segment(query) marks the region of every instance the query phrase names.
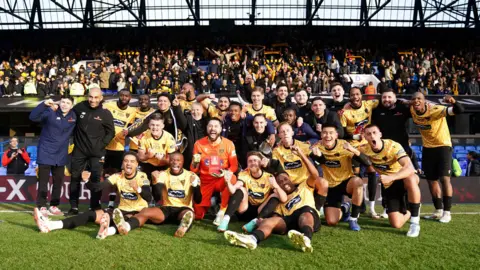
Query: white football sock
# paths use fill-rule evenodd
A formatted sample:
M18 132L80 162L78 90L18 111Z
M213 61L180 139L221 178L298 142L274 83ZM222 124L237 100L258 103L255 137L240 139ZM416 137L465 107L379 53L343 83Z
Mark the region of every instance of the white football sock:
M56 230L63 229L63 221L49 221L48 220L47 225L50 230Z
M410 219L410 223L417 224L419 224L420 218L419 216L415 217L411 217Z
M371 212L375 212L375 201L369 201L369 208Z
M230 220L230 216L228 215L224 215L223 220L224 221L229 222Z

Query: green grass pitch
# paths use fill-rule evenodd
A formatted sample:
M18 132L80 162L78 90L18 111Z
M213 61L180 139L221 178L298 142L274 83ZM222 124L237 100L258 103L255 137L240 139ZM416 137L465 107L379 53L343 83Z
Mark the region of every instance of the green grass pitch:
M23 212L7 213L3 210L32 210L32 205L4 204L0 206L0 243L0 269L370 269L480 269L480 215L471 212L480 212L480 205L454 205L452 223L446 224L422 219L420 238L412 239L405 236L409 224L398 230L391 228L386 220L374 220L361 216L359 223L363 229L359 232L349 231L347 222L333 228L325 226L312 238L314 253L306 254L291 244L286 236L275 235L263 242L253 251L231 246L216 229L209 220L195 221L192 229L182 240L172 237L177 227L173 225L149 225L131 232L128 236L115 235L102 241L95 239L98 228L95 224L70 230L61 230L43 234L39 233L31 214ZM229 229L239 231L242 224L236 222L231 224ZM432 206L426 205L421 208L422 213L431 213ZM67 206L62 206L62 210L68 210Z

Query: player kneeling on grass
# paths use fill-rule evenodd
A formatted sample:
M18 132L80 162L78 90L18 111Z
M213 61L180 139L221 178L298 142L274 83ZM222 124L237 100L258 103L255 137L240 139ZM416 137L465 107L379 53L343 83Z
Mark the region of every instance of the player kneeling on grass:
M399 143L387 139L381 140L382 135L379 129L376 125L370 125L365 128L365 137L368 143L360 148L363 153L369 157L375 169L380 175L380 179L385 189L385 193L387 202L387 213L391 226L395 228L401 228L410 217L410 227L407 233L407 237L418 237L420 231L419 218L420 201L421 197L420 190L418 185L419 179L415 172L412 162L403 148ZM409 211L405 211L405 193L408 193Z
M319 144L312 146L312 153L310 156L314 161L320 163L329 187L325 207L325 216L328 226L336 226L340 220L349 222L350 229L354 231L359 231L358 218L360 211L363 198L362 180L353 174L352 163L354 161L367 167L371 165L367 157L344 140L338 139L338 133L335 126L331 125L322 126L321 140ZM352 199L351 203L347 203L341 204L344 194ZM350 208L352 209L350 215Z
M252 221L242 227L245 231L250 232L254 229L257 223L257 218L264 218L270 216L280 200L283 204L288 197L285 193L278 185L273 175L261 169L262 155L258 152L249 152L247 155L247 169L239 173L238 180L235 184L231 184L231 172L227 171L225 175L225 182L231 195L223 219L218 227L218 231L223 232L227 230L230 219L233 214L237 211L239 220L244 221ZM273 204L269 201L272 200Z
M200 180L197 175L187 170L183 169L184 157L180 152L175 152L170 155L169 161L170 165L169 169L162 171L156 171L152 173L153 186L162 190L163 202L163 206L146 208L126 221L124 219L122 213L119 209L115 209L113 219L121 235L127 235L129 231L142 226L148 221L154 224L171 223L180 223L179 227L175 233L175 237L183 237L190 228L194 218L193 207L193 202L198 203L202 201L202 195L200 189Z
M293 153L299 156L306 165L308 169L309 175L308 179L297 186L294 185L287 173L281 173L275 178L279 186L284 190L287 195L287 202L279 204L275 212L277 215L273 217L267 218L261 221L258 228L249 235L245 235L230 231L224 233L225 238L232 244L254 250L259 242L269 237L272 233L283 234L288 232L288 236L294 244L300 247L305 252L314 252L311 243L312 234L320 229L320 222L319 211L315 208L321 205L315 202L314 193L326 192L328 186L325 180L319 177L317 169L304 153L300 151L294 144L291 148Z
M152 198L149 181L145 173L137 171L138 161L136 154L132 152L129 152L124 155L122 166L124 171L112 175L102 182L90 182L89 180L91 173L87 171L82 172L82 178L88 188L94 192L98 192L106 188L116 187L117 191L121 195L118 209L123 216L130 217L138 213L143 209L148 207L148 203ZM42 215L36 207L34 210L34 217L38 227L42 233L47 233L52 230L65 229L71 229L88 224L90 222L94 222L100 225L100 229L97 235L97 239L104 239L108 236L116 234L118 228L110 226L111 220L111 215L108 210L98 210L94 211L90 210L81 214L58 221L50 221L47 217Z

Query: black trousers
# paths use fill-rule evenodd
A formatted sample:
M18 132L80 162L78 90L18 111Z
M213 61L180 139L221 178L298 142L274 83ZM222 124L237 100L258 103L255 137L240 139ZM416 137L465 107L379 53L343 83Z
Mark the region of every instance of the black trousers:
M39 164L38 169L38 186L36 203L39 208L47 206L48 186L51 171L52 175L52 191L51 195L50 206L58 206L60 202L60 198L62 185L64 178L64 174L65 166L55 166Z
M84 155L81 151L76 151L74 150L72 154L71 166L72 168L70 190L70 204L72 208L78 208L81 186L82 179L81 178L82 171L86 170L91 172L90 180L93 184L95 182L100 182L102 170L103 170L103 161L98 157L88 156ZM93 211L101 208L100 199L101 199L102 191L96 192L90 191L91 195L90 200L90 207Z

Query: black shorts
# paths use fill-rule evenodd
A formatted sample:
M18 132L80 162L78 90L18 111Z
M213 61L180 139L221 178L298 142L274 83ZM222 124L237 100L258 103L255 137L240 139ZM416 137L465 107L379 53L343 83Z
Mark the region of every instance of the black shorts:
M299 230L299 224L298 224L300 216L304 213L308 213L307 212L311 213L314 219L313 231L316 232L320 229L320 225L321 225L319 216L317 210L309 206L305 206L295 211L289 216L284 216L283 219L285 221L287 228L287 232L290 230Z
M451 176L452 156L452 148L448 146L441 146L443 147L427 148L423 147L422 156L422 169L424 172L427 180L435 181L444 176Z
M106 150L104 166L104 170L113 169L117 170L115 171L117 172L121 171L121 169L123 161L124 151L116 151Z
M355 168L359 168L361 165L361 163L355 159L352 159L352 167Z
M125 211L120 209L121 212L125 220L127 220L136 214L140 213L137 211ZM102 210L104 211L104 212L109 214L110 218L110 224L114 224L113 219L113 208L107 208Z
M165 218L163 223L169 223L178 224L180 220L179 217L179 215L182 211L189 210L193 212L193 210L187 207L182 207L164 206L160 206L159 208L163 213Z
M243 213L238 213L237 211L237 216L239 221L246 221L244 222L250 221L258 217L258 210L260 205L253 205L249 204L248 207L248 209Z
M343 200L343 195L347 196L351 198L351 194L348 194L347 190L347 186L351 178L341 182L340 184L334 187L330 187L328 188L328 192L325 204L325 208L328 207L340 208Z
M385 189L386 205L386 212L388 213L395 212L399 212L404 213L406 209L406 198L405 200L406 191L404 187L404 183L403 180L397 180L393 182L391 186Z
M141 171L145 173L150 181L152 181L151 176L152 172L159 170L157 171L159 171L167 169L167 167L161 167L155 166L149 163L140 163Z

